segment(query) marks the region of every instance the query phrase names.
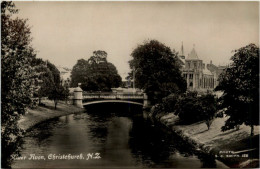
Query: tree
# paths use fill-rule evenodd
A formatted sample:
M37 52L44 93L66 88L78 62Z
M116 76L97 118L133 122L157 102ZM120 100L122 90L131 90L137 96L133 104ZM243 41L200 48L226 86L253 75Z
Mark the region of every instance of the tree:
M175 110L175 106L178 101L179 97L179 95L175 94L170 94L170 95L162 99L162 103L164 108L164 111L167 113L174 112Z
M50 93L50 89L54 86L54 76L52 71L48 68L48 64L41 59L39 58L34 58L31 65L33 66L36 73L36 76L37 80L35 83L35 84L37 87L37 88L34 93L34 96L37 97L38 97L39 103L40 106L42 97L48 97L49 93Z
M48 97L49 99L54 101L55 107L56 110L57 106L57 105L60 100L62 100L66 99L66 91L64 87L60 84L57 84L53 86L50 90L49 96Z
M206 126L207 124L208 130L209 130L215 116L217 108L216 109L217 103L215 96L209 93L201 96L198 96L196 92L187 92L179 98L174 108L175 110L175 115L178 115L181 121L185 123L192 123L201 121L205 121Z
M204 119L201 118L201 111L202 113L201 103L200 103L196 92L188 92L180 96L175 106L175 110L174 114L178 116L183 123L187 123L188 124L204 120Z
M57 85L59 85L61 82L60 72L59 71L54 64L53 64L48 61L47 62L47 68L52 72L54 84Z
M222 128L222 131L230 130L237 126L243 124L251 126L251 135L255 134L254 133L254 125L259 125L259 47L253 44L250 44L237 50L235 50L235 54L231 57L232 62L230 66L220 75L219 80L219 84L216 89L218 91L222 91L224 92L219 101L220 103L220 108L224 114L229 117L225 124Z
M111 63L107 62L107 53L104 51L94 51L92 56L87 60L83 59L78 60L77 64L73 66L71 78L72 79L71 83L72 87L77 87L79 82L80 83L83 90L88 91L111 91L111 88L115 87L119 87L121 83L121 78L118 73L116 67Z
M95 63L106 62L107 54L105 51L97 50L99 51L94 51L93 53L93 57L92 55L88 61L90 64Z
M22 135L22 130L18 128L17 121L19 120L20 114L24 114L26 112L26 108L30 105L32 101L31 99L34 88L34 71L30 64L32 59L35 58L35 52L31 45L31 34L29 26L27 24L26 20L18 18L13 19L12 15L18 12L13 2L9 2L3 1L1 4L1 76L1 118L2 158L2 167L8 167L8 163L7 159L10 159L10 154L15 150L16 140L18 137Z
M69 88L69 84L67 83L65 83L64 88L64 98L67 105L70 93Z
M180 70L180 66L177 60L177 53L171 51L171 49L163 44L155 40L150 40L152 41L146 42L142 45L140 45L133 51L131 55L133 59L129 61L130 67L132 71L128 74L133 80L133 74L135 74L135 85L139 88L144 89L152 103L160 102L162 98L167 96L172 93L182 93L186 91L186 81L182 78Z
M212 123L215 117L217 109L217 101L214 95L210 94L205 94L207 95L202 95L199 99L201 103L201 120L202 118L205 122L208 128L208 130L209 130Z
M48 79L51 80L51 84L47 87L49 91L48 93L48 97L49 99L54 101L55 109L57 108L57 105L60 100L66 100L66 99L68 96L68 89L67 89L61 85L61 81L60 74L59 70L56 67L56 66L48 61L47 62L47 67L50 72L51 72L52 76L53 79Z

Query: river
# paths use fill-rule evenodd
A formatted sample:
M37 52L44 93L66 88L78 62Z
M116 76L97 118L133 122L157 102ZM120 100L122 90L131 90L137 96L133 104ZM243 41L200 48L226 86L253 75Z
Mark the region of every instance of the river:
M87 108L86 113L67 115L47 121L33 128L22 140L19 159L12 160L12 168L83 168L96 167L100 168L111 167L125 167L148 168L152 167L161 168L192 168L211 167L222 168L227 167L222 163L215 160L214 157L203 154L194 153L189 145L188 145L180 138L164 128L153 124L150 121L143 118L141 110L137 109L122 108L113 109L102 106ZM80 159L73 159L67 160L72 156Z

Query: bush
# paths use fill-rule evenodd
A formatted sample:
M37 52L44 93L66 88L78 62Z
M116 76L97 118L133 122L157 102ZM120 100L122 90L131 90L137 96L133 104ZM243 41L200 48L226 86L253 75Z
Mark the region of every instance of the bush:
M157 104L152 107L151 112L153 117L154 117L159 114L162 113L164 113L164 107L162 103L158 104Z
M200 121L200 117L201 107L199 103L197 95L193 93L187 93L183 95L182 95L177 102L175 107L175 111L174 114L179 116L179 117L182 122L190 124L195 122Z
M175 110L175 106L179 98L179 95L174 94L170 94L170 95L164 98L163 97L162 104L164 108L164 111L167 113L174 112Z
M178 115L181 121L189 124L200 121L205 121L206 124L209 130L210 125L211 125L215 115L216 111L216 103L217 103L215 98L214 95L210 94L203 95L200 97L196 94L198 93L191 92L189 92L181 96L175 105L174 110L175 108L175 115Z

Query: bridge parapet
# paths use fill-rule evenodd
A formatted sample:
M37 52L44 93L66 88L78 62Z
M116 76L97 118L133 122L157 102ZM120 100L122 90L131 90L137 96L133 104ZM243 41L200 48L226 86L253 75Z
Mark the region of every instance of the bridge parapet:
M88 93L84 92L83 95L83 99L125 99L123 100L132 99L144 99L144 95L142 94L135 94L129 93L131 94L127 93L128 94L124 93L123 94L121 93Z

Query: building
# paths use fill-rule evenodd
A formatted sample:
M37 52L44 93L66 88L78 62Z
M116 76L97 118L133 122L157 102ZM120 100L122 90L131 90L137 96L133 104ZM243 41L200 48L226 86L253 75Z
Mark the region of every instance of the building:
M57 69L59 70L62 83L63 87L65 85L69 85L71 80L71 76L70 78L71 74L71 69L64 67L58 66Z
M184 52L183 46L182 44L181 53L178 58L179 58L179 62L181 63L182 67L181 69L183 77L186 79L187 85L187 90L192 91L204 92L211 91L218 85L218 77L221 73L226 67L224 66L216 66L211 62L205 66L205 64L198 56L196 51L195 50L195 46L193 46L193 48L186 58Z

